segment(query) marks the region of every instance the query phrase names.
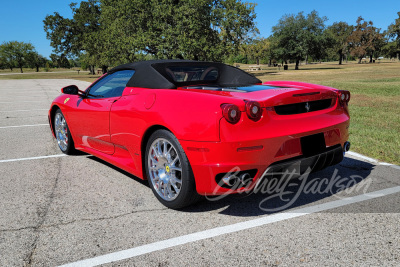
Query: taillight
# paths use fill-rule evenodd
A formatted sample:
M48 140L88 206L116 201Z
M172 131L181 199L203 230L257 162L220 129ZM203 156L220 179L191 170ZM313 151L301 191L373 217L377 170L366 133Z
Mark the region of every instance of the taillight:
M255 101L249 101L247 102L246 103L246 112L249 118L254 121L258 121L261 118L263 110L262 109L259 103Z
M237 106L233 104L223 104L221 106L224 118L230 123L233 124L235 124L239 122L241 115L241 113L238 107L239 106Z
M338 93L339 100L342 105L348 105L350 98L350 92L345 90L339 90Z

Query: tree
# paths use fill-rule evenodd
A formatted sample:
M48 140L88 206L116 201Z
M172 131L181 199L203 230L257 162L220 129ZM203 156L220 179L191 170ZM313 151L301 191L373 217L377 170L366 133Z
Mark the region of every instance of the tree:
M318 13L314 10L309 14L307 15L306 20L305 39L306 37L306 65L308 62L308 56L310 56L317 60L321 60L326 54L325 52L327 47L330 45L326 40L323 34L325 29L325 21L328 21L327 17L319 17Z
M6 61L5 63L4 57L3 59L0 55L0 69L4 69L7 68Z
M271 48L270 42L268 39L264 38L258 38L250 40L248 43L242 45L239 50L239 55L247 59L246 62L249 59L259 65L261 59L265 59L265 60L269 58L269 52Z
M299 65L299 61L305 57L306 53L305 46L304 30L306 26L305 19L303 12L301 12L295 16L296 15L284 15L279 21L277 25L272 28L273 35L276 41L277 47L279 47L277 50L277 54L281 57L283 61L290 59L294 59L296 62L296 71Z
M345 22L336 22L329 26L326 30L327 38L331 44L334 51L339 57L339 65L341 65L343 61L343 59L349 47L348 39L351 34L352 34L353 30L353 26L348 24Z
M394 58L398 58L399 52L400 54L400 48L398 48L397 43L393 41L392 42L388 42L382 47L381 51L384 56L390 58L390 59Z
M68 59L65 54L61 54L60 56L55 54L51 54L50 57L53 66L59 68L70 68L70 64Z
M385 34L384 33L380 33L380 29L376 28L375 27L375 31L372 32L373 43L373 47L371 49L367 50L367 55L369 55L370 59L370 63L374 62L373 61L373 58L375 58L379 57L383 47L385 46L386 42Z
M27 63L30 53L34 53L34 47L32 44L28 43L21 42L15 41L8 41L10 42L5 42L1 45L0 52L2 58L6 61L8 66L10 67L12 72L12 68L15 64L18 68L20 68L21 73L23 73L23 66Z
M90 65L91 73L94 74L94 65L99 65L99 59L98 55L102 50L102 41L100 37L101 30L100 19L100 4L98 0L81 1L78 8L76 3L69 4L73 14L73 18L71 19L65 18L56 12L52 15L48 15L43 22L47 38L51 41L50 45L54 48L54 52L61 57L67 57L78 56L82 53L89 54L86 58L88 64ZM61 65L66 65L65 62Z
M107 66L151 58L178 58L221 61L225 56L233 52L237 52L241 44L246 42L250 35L257 32L254 21L255 17L254 4L243 3L239 0L193 0L189 1L173 0L89 0L80 2L79 8L76 4L71 4L73 19L65 19L57 13L46 17L44 21L44 27L55 53L61 54L80 56L91 66L95 65L102 66L104 72Z
M101 8L102 12L102 18L101 23L107 25L105 42L114 50L106 49L107 57L116 58L122 62L132 61L150 54L157 58L174 58L202 60L212 60L221 61L224 56L238 51L239 46L244 43L249 34L257 31L253 20L255 19L254 4L249 4L236 0L195 0L191 1L169 0L121 0L117 1L103 0Z
M370 56L370 63L372 63L374 53L380 49L384 45L383 38L383 34L380 33L380 29L374 27L372 21L367 22L360 16L357 20L357 24L354 29L354 30L348 39L351 49L351 55L356 56L359 60L359 64L364 56Z
M325 27L324 22L328 19L325 17L319 17L317 11L313 11L305 17L303 12L301 12L296 15L286 15L282 17L277 25L272 28L273 36L276 41L277 48L276 53L285 61L289 59L295 60L296 64L295 70L299 70L299 61L309 56L313 56L317 58L320 58L325 42L323 42L323 32Z
M47 59L41 55L40 55L35 51L30 53L27 56L27 62L28 66L32 68L36 68L36 72L39 72L39 68L41 67L45 67L45 65L47 61Z
M400 12L396 13L398 14L399 18L396 19L395 22L390 25L389 24L388 30L387 32L390 38L396 43L397 47L398 50L400 50ZM400 52L398 51L397 52L397 57L399 61L400 59Z
M12 72L15 65L15 60L11 53L11 52L8 46L4 45L6 44L4 42L1 46L0 44L0 59L2 67L3 68L10 68L10 69Z
M271 63L272 58L271 51L271 43L268 39L264 38L260 38L255 44L255 50L254 54L256 58L257 64L259 64L259 60L262 59L267 61L268 59L270 65Z

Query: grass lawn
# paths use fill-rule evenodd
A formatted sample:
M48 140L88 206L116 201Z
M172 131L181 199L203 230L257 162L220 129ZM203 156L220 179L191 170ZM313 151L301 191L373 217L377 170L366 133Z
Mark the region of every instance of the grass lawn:
M386 62L371 64L357 64L353 62L340 66L336 63L301 65L298 71L294 71L294 65L289 65L289 70L283 72L283 68L261 66L261 70L252 73L263 81L277 80L298 81L320 84L350 91L352 95L349 106L351 114L350 141L352 145L351 150L380 160L400 165L400 62ZM21 79L74 79L92 82L101 75L88 75L88 72L81 72L66 70L53 70L45 72L16 75L2 75L10 72L10 70L0 70L0 79ZM246 70L249 66L241 64L241 68ZM31 68L23 72L35 72ZM12 73L18 73L17 69Z
M36 72L36 69L24 68L22 74L20 73L20 69L14 68L12 72L8 69L0 70L0 81L3 79L75 79L89 82L93 82L102 75L101 74L97 75L89 75L89 72L80 70L78 74L79 68L67 69L50 69L49 72L45 72L43 68L40 68L40 72Z

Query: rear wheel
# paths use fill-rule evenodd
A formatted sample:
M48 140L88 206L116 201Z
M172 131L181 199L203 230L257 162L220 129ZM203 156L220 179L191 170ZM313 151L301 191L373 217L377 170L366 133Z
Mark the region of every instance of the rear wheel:
M53 128L54 126L54 131L57 141L59 147L62 152L69 155L74 154L75 150L74 145L74 143L71 135L66 121L60 109L58 109L55 114L54 119Z
M164 205L173 209L178 209L193 204L202 198L198 195L195 188L195 180L188 160L184 151L175 136L170 132L166 130L158 130L151 135L146 147L145 161L146 171L150 186L157 199Z

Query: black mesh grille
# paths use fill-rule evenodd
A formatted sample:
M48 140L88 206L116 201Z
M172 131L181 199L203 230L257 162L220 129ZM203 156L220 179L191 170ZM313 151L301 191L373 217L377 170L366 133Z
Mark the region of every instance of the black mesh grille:
M323 100L311 101L285 105L276 106L274 107L275 111L278 115L288 115L304 113L321 110L326 109L330 107L333 99L325 99Z

